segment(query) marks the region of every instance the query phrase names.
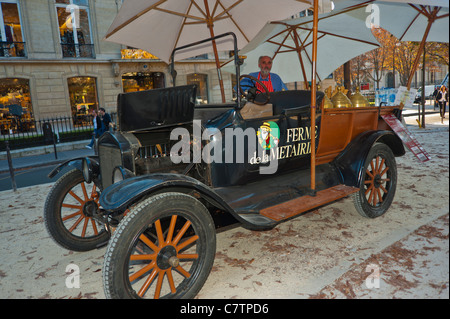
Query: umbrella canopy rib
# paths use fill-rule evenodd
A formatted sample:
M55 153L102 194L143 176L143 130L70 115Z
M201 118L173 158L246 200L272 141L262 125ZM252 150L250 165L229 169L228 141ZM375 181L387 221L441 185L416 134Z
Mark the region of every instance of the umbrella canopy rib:
M142 16L146 13L153 9L157 8L159 5L167 1L168 0L162 0L158 2L149 7L142 11L137 14L120 25L114 29L110 32L106 34L106 38L109 37L118 31L137 19Z

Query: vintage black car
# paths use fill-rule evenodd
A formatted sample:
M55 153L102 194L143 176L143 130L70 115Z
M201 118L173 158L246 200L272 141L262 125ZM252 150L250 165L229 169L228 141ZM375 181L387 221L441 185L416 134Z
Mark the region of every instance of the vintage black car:
M117 109L119 122L117 131L104 133L98 140L98 155L69 161L75 168L60 178L49 193L45 206L45 220L48 231L58 244L70 250L87 251L108 243L103 270L105 295L110 298L148 297L153 298L189 298L195 296L207 278L214 262L217 229L237 223L247 228L257 230L269 229L295 216L336 200L351 195L357 211L365 217L373 218L384 214L391 204L396 190L397 176L395 157L404 155L405 150L401 141L383 120L382 115L394 113L400 119L401 109L393 107L323 108L324 93L318 91L314 131L311 124L311 91L289 91L255 94L255 89L244 89L244 100L218 105L195 105L197 86L188 85L119 95ZM311 151L315 153L315 184L311 187ZM315 139L315 150L311 148L312 134ZM66 163L51 173L56 174Z

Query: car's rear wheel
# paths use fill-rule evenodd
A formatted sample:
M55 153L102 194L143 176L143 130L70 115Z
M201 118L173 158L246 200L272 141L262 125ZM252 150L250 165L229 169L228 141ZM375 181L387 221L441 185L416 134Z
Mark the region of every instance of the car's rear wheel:
M380 143L376 143L370 150L365 162L362 176L359 187L360 191L353 194L354 203L357 210L363 217L374 218L381 216L387 211L391 204L395 194L397 182L397 171L395 158L391 150L387 145Z
M55 183L47 197L44 208L44 218L46 227L51 237L61 246L67 249L77 251L88 251L94 249L108 241L109 235L100 224L92 218L94 214L99 207L99 193L98 189L94 183L86 183L81 172L77 168L66 173Z
M196 199L188 195L180 193L163 193L146 199L134 207L121 222L109 243L105 257L103 269L103 281L106 298L193 298L201 288L206 280L213 265L216 247L216 237L213 219L203 204Z

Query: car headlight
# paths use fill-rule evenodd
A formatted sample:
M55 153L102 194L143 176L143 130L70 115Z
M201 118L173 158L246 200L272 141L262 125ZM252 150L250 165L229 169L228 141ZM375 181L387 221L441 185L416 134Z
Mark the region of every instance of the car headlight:
M118 166L114 168L112 178L112 183L114 184L121 181L134 176L133 172L121 166Z
M87 183L91 183L94 179L98 177L99 173L99 163L94 160L88 158L84 158L82 161L82 169L81 167L82 174L84 178Z
M91 161L87 158L84 158L82 164L82 173L84 178L87 183L91 183L93 178Z

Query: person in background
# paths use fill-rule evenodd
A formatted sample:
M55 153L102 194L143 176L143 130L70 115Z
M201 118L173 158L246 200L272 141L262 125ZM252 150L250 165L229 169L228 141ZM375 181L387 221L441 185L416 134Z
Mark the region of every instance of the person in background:
M90 143L87 146L86 144L86 148L91 149L92 149L94 143L96 138L97 138L101 135L99 133L101 129L101 122L100 118L97 114L96 110L94 108L92 111L93 121L93 125L94 129L93 136Z
M440 113L441 119L445 118L446 107L448 100L448 93L447 89L443 84L440 89L436 96L436 100L439 104L440 108Z
M254 77L261 81L267 88L270 92L274 92L288 90L287 86L285 84L281 79L279 75L270 72L272 68L272 58L268 56L260 56L258 62L258 66L260 69L260 71L251 73L249 75ZM246 78L241 81L241 86L245 87L249 87L254 85L251 79ZM256 82L256 86L262 93L265 90Z
M440 89L440 87L438 86L436 86L434 92L433 91L434 105L434 111L439 105L439 104L436 99L438 93Z
M108 114L102 106L100 109L99 107L99 113L101 117L101 130L99 134L100 137L104 132L105 132L109 130L109 128L114 126L113 122L112 124L111 116Z

